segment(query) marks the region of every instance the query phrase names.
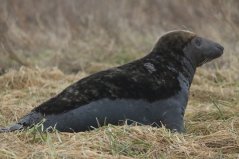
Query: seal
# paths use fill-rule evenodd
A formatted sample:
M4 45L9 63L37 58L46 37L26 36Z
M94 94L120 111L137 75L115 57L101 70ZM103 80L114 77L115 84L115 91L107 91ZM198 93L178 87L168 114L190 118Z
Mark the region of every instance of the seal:
M188 100L190 86L197 67L222 55L223 53L223 47L219 44L205 38L203 38L190 31L179 30L169 32L160 37L150 53L142 58L118 67L113 68L96 73L82 79L71 85L54 97L41 104L35 108L28 114L20 119L19 122L9 127L0 129L1 132L8 132L28 128L44 120L42 124L45 131L53 127L62 132L73 132L86 131L107 124L112 124L117 125L127 120L129 125L134 121L142 124L156 126L164 126L172 131L184 132L184 115Z

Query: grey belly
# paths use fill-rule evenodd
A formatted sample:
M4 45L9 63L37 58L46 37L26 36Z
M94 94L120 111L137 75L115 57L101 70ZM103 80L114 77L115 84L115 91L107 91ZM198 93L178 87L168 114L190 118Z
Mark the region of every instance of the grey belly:
M47 115L44 125L45 128L50 127L55 127L60 131L74 131L74 132L90 130L92 126L97 128L97 127L105 125L110 123L111 124L117 125L127 120L127 123L130 123L134 121L142 124L149 125L155 123L160 126L165 114L167 114L168 111L173 110L177 113L181 113L183 105L177 99L175 100L169 99L163 100L156 102L151 103L143 100L123 99L112 100L108 99L99 100L64 113L51 115Z

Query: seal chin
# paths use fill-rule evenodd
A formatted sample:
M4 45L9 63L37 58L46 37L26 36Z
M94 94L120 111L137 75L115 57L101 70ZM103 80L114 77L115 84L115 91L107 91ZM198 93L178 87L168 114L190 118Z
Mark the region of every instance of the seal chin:
M197 65L198 67L201 66L207 62L208 62L208 58L205 59Z
M213 60L214 58L207 58L205 59L201 62L198 64L198 67L201 66L204 64ZM216 58L216 57L215 57Z

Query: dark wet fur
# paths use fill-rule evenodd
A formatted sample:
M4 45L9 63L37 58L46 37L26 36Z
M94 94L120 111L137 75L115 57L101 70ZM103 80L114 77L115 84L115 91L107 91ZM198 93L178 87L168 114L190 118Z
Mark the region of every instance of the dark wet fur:
M42 104L33 110L44 114L59 113L64 112L100 99L107 98L114 100L115 99L143 99L151 102L167 98L177 93L180 89L179 82L177 78L180 72L184 74L188 78L192 78L187 67L185 67L182 59L183 55L182 48L186 45L190 38L183 39L175 37L170 37L173 39L163 39L164 43L157 44L150 54L143 58L124 65L94 74L80 80L67 88L57 96ZM146 63L152 63L157 70L153 72L149 72L144 65ZM76 95L76 90L79 93ZM171 40L178 39L178 41Z
M165 67L166 65L162 64L158 64L157 59L152 60L150 59L142 59L123 66L104 71L98 73L85 78L77 82L71 86L66 89L61 93L55 97L37 107L34 111L40 112L45 114L58 113L64 112L100 99L107 98L114 100L115 99L143 99L151 102L162 99L166 98L175 94L180 90L179 82L176 80L178 76L178 70L172 71ZM144 62L149 62L153 64L158 69L154 72L150 73L144 66ZM75 91L79 91L79 93L75 95ZM166 61L162 61L162 63L166 63L167 59ZM178 65L177 68L181 68Z

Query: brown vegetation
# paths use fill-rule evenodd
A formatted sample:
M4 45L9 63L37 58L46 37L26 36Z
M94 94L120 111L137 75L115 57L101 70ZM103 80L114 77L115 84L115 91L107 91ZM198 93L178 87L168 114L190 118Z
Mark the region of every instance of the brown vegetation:
M238 53L239 25L239 13L238 15L239 2L236 0L226 1L228 0L203 0L199 2L188 0L175 1L161 0L119 0L71 0L67 1L63 0L52 0L32 1L24 0L20 1L8 0L1 0L0 11L0 22L7 25L6 37L8 38L10 46L17 56L23 60L34 65L43 66L56 66L64 71L73 72L82 71L95 64L102 63L107 63L111 65L121 64L133 59L137 58L149 52L157 38L165 32L174 29L186 29L191 30L203 36L216 40L224 45L228 54L234 54ZM0 62L1 67L7 68L12 67L19 67L19 61L16 63L10 60L7 53L4 53L4 47L0 52L1 57ZM230 64L229 59L225 55L223 60L218 67L224 67Z
M154 128L147 126L114 126L110 125L90 132L85 132L73 134L65 133L50 133L44 134L40 133L34 129L22 132L1 134L0 153L1 158L126 158L205 158L236 158L239 152L239 119L238 115L239 107L239 83L235 74L237 72L225 72L222 70L211 70L210 77L205 69L200 69L196 76L192 87L190 101L185 116L187 133L183 134L172 134L164 129ZM15 121L28 112L34 107L50 97L53 96L74 81L86 75L82 73L75 75L64 75L59 69L34 69L22 68L18 71L11 71L0 77L0 104L1 108L0 125L7 125Z
M188 29L221 43L226 48L223 57L198 70L192 85L190 98L185 118L187 133L183 134L173 134L164 129L154 128L147 126L114 126L110 125L93 131L73 134L55 132L44 134L37 132L34 128L24 132L0 134L0 158L126 158L218 158L237 158L239 153L239 62L239 11L239 1L235 0L206 0L196 1L182 0L178 1L168 0L86 0L56 0L28 1L0 0L0 111L0 125L5 126L16 121L23 115L42 102L53 96L70 84L88 74L141 57L151 49L158 36L167 31L174 29ZM20 67L24 65L33 67Z

